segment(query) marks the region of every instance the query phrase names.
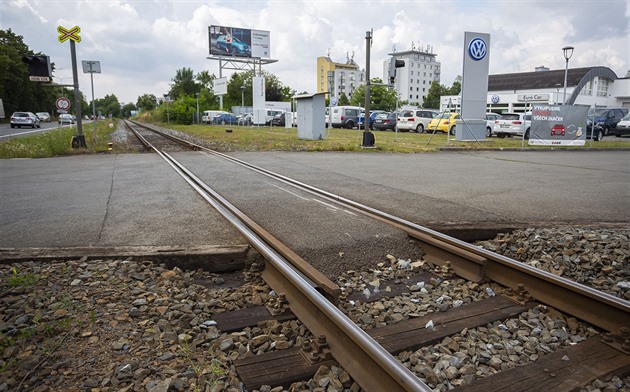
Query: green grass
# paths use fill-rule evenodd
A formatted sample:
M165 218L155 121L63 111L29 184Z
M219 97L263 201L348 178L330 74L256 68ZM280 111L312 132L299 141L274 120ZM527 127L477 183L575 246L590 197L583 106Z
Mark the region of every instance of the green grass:
M93 143L94 137L94 130L93 123L83 124L82 130L86 140L87 149L73 149L71 145L72 137L77 134L77 130L76 126L63 128L53 128L44 132L28 136L16 137L0 142L0 158L39 158L77 154L106 152L108 147L107 143L111 141L110 135L116 128L118 120L109 120L105 121L98 121L96 134L97 144ZM113 128L110 128L109 124L113 124Z
M448 149L484 150L489 149L522 149L522 138L492 138L479 142L457 142L453 140L447 140L447 135L439 133L434 135L405 132L374 131L375 141L374 148L362 148L362 130L331 129L324 140L298 140L296 128L272 127L195 125L184 125L157 123L155 124L186 133L211 143L217 150L224 151L334 151L408 153L433 152ZM83 130L87 145L87 149L72 149L71 140L77 132L76 127L57 129L32 136L18 137L0 143L0 158L34 158L93 153L108 153L108 143L112 142L111 134L117 129L118 119L97 122L97 144L93 143L94 133L92 124L85 124ZM592 142L592 148L630 148L630 138L625 138L621 141L613 136L608 136L601 142ZM553 146L528 146L526 141L523 147L528 150L567 149L580 149L587 150L591 148L591 141L587 139L584 147ZM126 146L113 143L113 152L131 152ZM140 121L152 121L149 119L141 119ZM233 132L225 132L228 128Z
M331 129L325 140L301 140L297 138L297 128L288 129L280 127L270 127L195 125L158 124L161 126L177 130L207 141L216 143L228 151L345 151L411 153L432 152L447 149L520 149L522 145L522 138L501 138L493 137L484 141L460 142L448 140L446 134L438 133L434 135L405 132L374 131L375 141L375 148L361 148L363 131L343 129ZM593 142L593 148L630 148L630 139L611 141L613 137L609 136L601 142ZM556 149L569 148L573 149L577 147L553 146L528 146L525 140L524 149ZM590 149L590 140L587 140L585 146L579 149ZM233 132L226 132L229 128Z

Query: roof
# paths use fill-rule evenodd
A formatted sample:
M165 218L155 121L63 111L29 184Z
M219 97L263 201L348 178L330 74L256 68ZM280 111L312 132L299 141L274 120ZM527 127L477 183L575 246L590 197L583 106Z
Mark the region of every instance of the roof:
M523 90L555 88L564 87L564 81L565 69L555 70L532 72L505 74L489 75L488 82L488 91ZM585 67L583 68L569 68L567 74L567 86L576 87L587 75L591 76L595 70L598 75L610 77L613 76L612 81L618 78L614 72L606 67Z

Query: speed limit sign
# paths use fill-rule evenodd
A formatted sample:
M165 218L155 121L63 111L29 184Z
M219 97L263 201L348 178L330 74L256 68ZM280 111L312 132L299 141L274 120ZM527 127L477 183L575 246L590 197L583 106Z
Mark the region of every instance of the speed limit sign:
M56 99L56 107L61 111L66 111L70 108L71 104L70 100L67 98L63 97Z

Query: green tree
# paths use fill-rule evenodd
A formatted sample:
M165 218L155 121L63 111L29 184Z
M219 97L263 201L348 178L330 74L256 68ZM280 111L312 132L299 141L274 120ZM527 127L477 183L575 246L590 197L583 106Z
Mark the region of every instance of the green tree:
M141 96L137 99L136 106L139 110L145 111L149 111L155 109L157 106L157 99L155 95L151 94L145 94Z
M200 86L195 80L194 75L192 69L188 68L183 68L176 71L176 76L172 79L173 83L170 85L171 87L168 93L171 99L176 100L181 96L194 96L200 90Z
M122 109L121 108L121 113L122 117L126 118L131 117L131 112L136 110L136 106L132 103L127 103L129 104L124 105Z
M105 116L120 117L121 115L121 107L120 103L115 95L107 95L103 98L99 99L95 99L96 107L96 111L97 115L101 114Z
M345 93L342 92L338 100L338 101L337 105L340 106L348 105L351 103Z
M24 43L23 37L16 34L10 29L6 30L0 30L0 97L3 101L5 112L8 116L15 111L30 111L34 112L43 111L54 112L55 102L55 93L59 91L54 88L45 86L41 82L34 82L29 80L28 69L27 65L22 61L22 57L33 55L45 55L41 53L35 53L29 49L28 45Z
M449 88L434 81L431 85L428 92L427 96L424 98L423 105L424 108L440 109L440 99L442 96L453 95L459 95L461 91L461 83L462 77L458 75L450 88Z
M375 110L394 111L396 107L396 92L386 86L378 85L374 85L383 83L381 79L377 78L370 79L372 84L370 88L370 109ZM350 101L350 105L363 107L365 104L365 85L360 85L354 92Z

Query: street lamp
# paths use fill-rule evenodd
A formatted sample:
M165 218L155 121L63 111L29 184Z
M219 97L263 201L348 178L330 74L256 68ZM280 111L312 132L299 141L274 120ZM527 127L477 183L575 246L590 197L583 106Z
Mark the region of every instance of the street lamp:
M566 103L566 91L567 87L568 67L568 63L573 53L574 49L575 48L571 46L567 46L563 48L562 48L565 60L566 60L565 73L564 84L564 88L563 105L567 104Z
M196 96L196 104L197 108L196 123L199 124L199 94L197 91Z
M166 102L167 114L167 124L170 124L169 111L168 103L169 99L167 94L163 94L165 102Z
M240 87L242 95L241 110L241 114L243 114L244 108L244 92L246 87L244 85Z

